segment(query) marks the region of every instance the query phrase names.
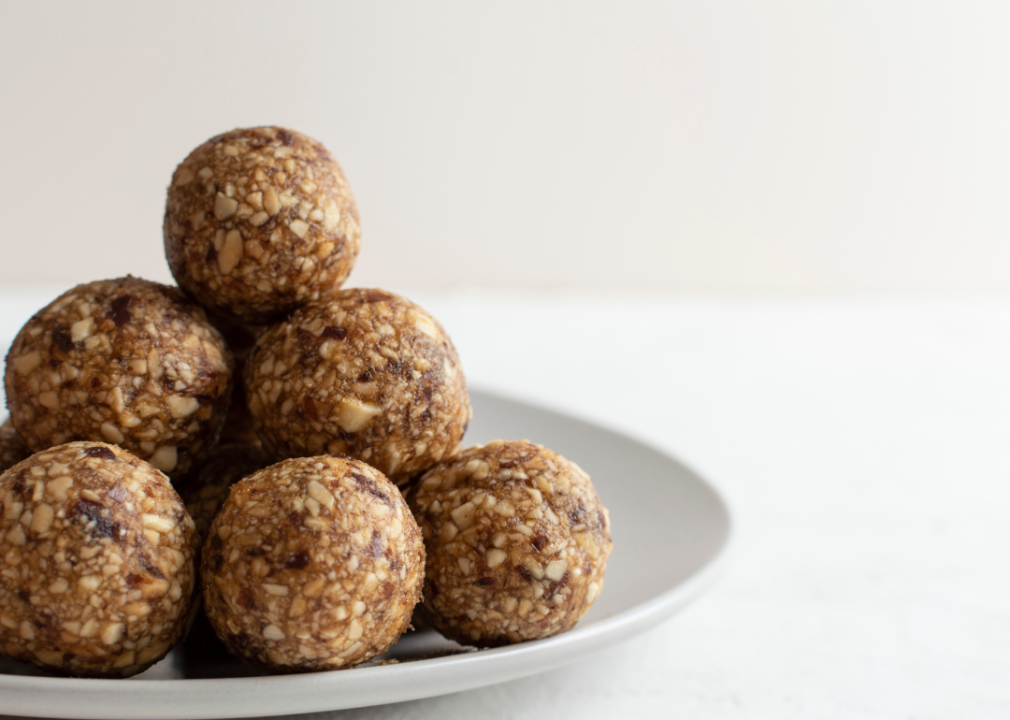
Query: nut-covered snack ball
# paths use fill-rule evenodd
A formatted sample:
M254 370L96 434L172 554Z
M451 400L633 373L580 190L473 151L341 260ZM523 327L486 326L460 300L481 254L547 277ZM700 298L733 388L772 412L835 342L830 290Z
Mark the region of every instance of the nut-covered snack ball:
M401 297L380 290L348 288L327 303L305 307L266 332L258 342L245 371L249 407L256 422L257 434L269 451L280 457L315 455L325 452L349 454L374 466L399 485L456 451L472 415L464 377L454 346L438 322L420 307Z
M189 476L179 492L202 540L206 540L207 533L220 508L227 498L231 488L235 483L270 464L261 447L257 444L232 443L219 445L194 473Z
M92 442L75 442L41 451L0 474L0 653L63 674L93 677L127 677L138 673L161 658L181 639L192 605L198 536L181 500L163 473L118 446Z
M527 441L498 441L468 449L423 475L409 501L425 537L427 560L423 608L427 619L441 633L463 644L489 647L546 637L570 629L588 610L602 588L607 558L612 548L608 516L585 472L564 457Z
M360 246L359 217L351 191L339 165L320 142L277 126L235 130L213 138L194 150L176 169L168 193L164 225L164 240L167 259L176 281L203 305L222 315L247 322L270 322L305 304L328 297L344 282L354 265Z
M17 432L9 418L0 425L0 472L2 472L15 464L28 457L31 453Z
M201 563L206 614L227 648L258 670L282 672L300 672L344 668L365 661L387 650L408 627L412 611L420 596L424 571L424 549L420 531L399 491L376 469L346 457L322 456L284 460L238 482L212 525Z
M33 316L20 330L8 354L5 377L7 400L13 423L29 448L35 451L77 439L105 441L122 446L166 473L181 477L216 444L230 399L233 361L220 333L207 322L204 312L175 288L131 277L89 283L72 288Z

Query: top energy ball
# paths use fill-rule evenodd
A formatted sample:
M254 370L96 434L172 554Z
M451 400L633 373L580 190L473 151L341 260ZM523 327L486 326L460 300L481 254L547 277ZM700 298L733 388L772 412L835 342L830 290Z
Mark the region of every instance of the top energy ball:
M320 142L277 126L236 130L217 136L197 148L176 168L168 193L164 225L164 244L170 268L179 285L213 313L240 322L263 323L273 321L306 304L326 298L339 289L353 268L360 246L359 216L351 191L339 165Z

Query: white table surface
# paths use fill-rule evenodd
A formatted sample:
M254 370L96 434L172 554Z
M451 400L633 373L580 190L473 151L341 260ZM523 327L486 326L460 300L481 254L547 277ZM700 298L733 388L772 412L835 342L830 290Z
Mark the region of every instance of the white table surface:
M474 292L412 294L442 321L455 341L471 384L550 406L619 429L665 449L701 472L726 495L735 513L736 535L733 564L725 578L696 604L652 632L556 671L479 690L410 703L301 717L310 718L692 718L1009 718L1010 703L1010 301L889 300L865 301L608 299L598 296L490 294ZM0 290L0 342L6 347L20 323L54 293Z

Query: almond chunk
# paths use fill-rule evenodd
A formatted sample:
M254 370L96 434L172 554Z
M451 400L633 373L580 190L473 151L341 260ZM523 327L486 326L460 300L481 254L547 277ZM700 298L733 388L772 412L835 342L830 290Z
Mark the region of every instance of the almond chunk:
M30 527L31 531L37 534L45 533L50 529L53 523L55 515L53 507L47 504L43 503L37 506L34 510Z
M259 211L254 214L249 218L248 222L254 226L259 227L266 223L270 216L266 211Z
M228 232L226 236L222 247L218 254L217 261L218 267L222 275L227 275L231 273L239 263L244 253L244 243L241 233L237 230L233 229Z
M173 446L161 446L150 456L149 463L162 472L169 473L176 467L178 459L177 454L177 448Z
M335 499L331 492L322 484L316 480L311 480L308 485L308 492L311 498L331 510L335 503Z
M103 437L109 442L115 444L120 444L124 442L125 438L121 431L116 426L109 422L106 422L101 425L100 430Z
M41 364L41 354L36 350L13 359L12 363L16 371L21 374L27 374L36 368Z
M475 510L475 505L471 502L467 502L452 510L450 514L455 525L461 530L465 530L472 526L474 522Z
M263 208L272 216L277 214L281 208L280 200L275 189L271 186L266 189L263 195Z
M173 418L183 418L192 414L198 410L200 406L199 401L194 397L187 397L175 395L171 395L166 400Z
M545 574L551 581L560 581L568 570L567 565L565 561L561 560L554 560L548 564L545 570Z
M154 514L143 513L141 516L142 526L146 529L152 529L162 533L170 532L176 526L175 522L170 519Z
M350 399L345 399L340 402L337 420L338 425L347 432L356 432L362 429L376 416L382 412L381 407L367 403L363 403Z
M236 214L238 207L238 202L236 199L227 197L225 194L219 192L216 197L214 210L215 216L219 221L225 220Z
M268 640L283 640L286 636L284 632L275 624L268 624L263 631L263 637Z
M91 335L95 325L93 317L88 317L71 324L71 339L74 343L82 341Z

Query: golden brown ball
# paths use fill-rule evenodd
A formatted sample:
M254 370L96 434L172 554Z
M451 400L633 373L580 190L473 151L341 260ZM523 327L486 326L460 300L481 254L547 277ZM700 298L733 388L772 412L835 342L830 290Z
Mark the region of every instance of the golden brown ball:
M5 382L12 422L29 448L35 451L79 439L110 442L124 447L161 470L177 477L184 475L216 445L227 411L232 383L233 359L221 335L207 320L203 311L175 288L128 276L80 285L68 291L33 316L20 330L7 356Z
M376 469L346 457L322 456L284 460L237 482L215 520L204 548L201 568L207 617L228 649L254 667L269 672L299 672L339 669L363 662L387 650L407 628L423 584L424 552L420 531L399 491Z
M574 463L541 446L524 441L497 441L481 446L475 446L426 472L410 495L410 503L424 535L427 560L423 608L426 619L441 633L463 644L486 647L542 638L570 629L586 613L602 589L607 558L612 548L608 515L585 472Z
M0 474L0 629L0 653L63 674L92 677L126 677L137 674L166 655L181 638L192 607L198 536L181 500L162 473L118 446L93 442L74 442L39 452Z
M277 126L231 130L200 145L176 168L168 194L163 230L166 254L172 273L181 287L216 314L244 322L260 323L276 320L300 306L328 297L342 285L353 268L360 246L359 216L351 191L338 163L322 144L302 134Z
M256 423L256 431L267 450L279 458L327 452L347 454L371 464L399 485L453 453L460 443L472 414L460 360L446 332L432 316L409 300L378 289L346 289L326 303L307 306L266 332L259 340L244 372L249 405Z

